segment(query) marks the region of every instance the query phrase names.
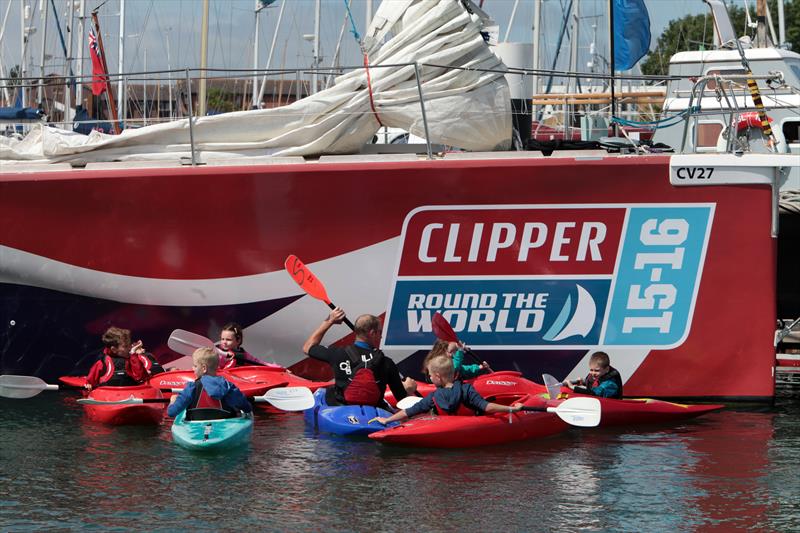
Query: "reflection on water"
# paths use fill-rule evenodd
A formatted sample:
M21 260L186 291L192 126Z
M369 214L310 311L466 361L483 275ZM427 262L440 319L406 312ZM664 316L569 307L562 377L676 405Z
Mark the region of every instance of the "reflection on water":
M798 466L800 462L800 408L796 397L780 398L775 408L735 407L692 421L666 426L612 429L573 430L551 438L493 448L457 450L418 450L383 447L369 441L316 435L305 429L301 415L258 410L252 444L229 454L204 455L183 450L172 444L168 422L159 427L108 427L88 421L69 393L44 393L30 400L0 400L0 529L127 529L376 530L606 530L621 531L796 530L800 521Z

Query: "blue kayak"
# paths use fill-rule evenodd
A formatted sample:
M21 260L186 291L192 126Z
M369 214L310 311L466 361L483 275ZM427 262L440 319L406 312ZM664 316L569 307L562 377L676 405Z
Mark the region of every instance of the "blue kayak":
M328 405L326 401L326 388L320 388L314 394L315 404L313 408L304 411L304 417L307 425L316 431L345 436L364 436L386 428L378 422L368 422L375 417L389 417L392 413L380 408L362 405ZM392 423L387 427L393 427L398 423Z
M252 415L223 419L185 421L185 411L181 411L176 417L172 426L172 435L175 442L186 449L208 451L225 450L240 446L249 441L253 430L253 420Z

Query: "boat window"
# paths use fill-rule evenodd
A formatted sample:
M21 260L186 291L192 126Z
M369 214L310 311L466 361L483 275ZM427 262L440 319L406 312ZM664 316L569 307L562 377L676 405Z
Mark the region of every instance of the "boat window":
M710 76L719 75L723 76L738 75L742 75L746 74L745 69L741 68L715 68L707 71L705 76ZM712 79L707 82L706 89L709 90L715 90L717 86L716 85L716 81ZM738 83L744 84L747 83L743 80L737 80Z
M799 81L800 79L800 65L794 63L790 65L790 68L797 78Z
M697 144L696 148L702 151L708 151L709 148L716 150L717 145L720 135L724 128L724 124L722 122L714 121L701 121L696 125L697 131L696 139Z
M782 122L781 129L784 139L787 144L788 150L791 153L800 153L800 119L787 119Z
M788 119L783 122L782 127L782 131L784 138L788 144L795 144L800 143L800 120L794 119Z

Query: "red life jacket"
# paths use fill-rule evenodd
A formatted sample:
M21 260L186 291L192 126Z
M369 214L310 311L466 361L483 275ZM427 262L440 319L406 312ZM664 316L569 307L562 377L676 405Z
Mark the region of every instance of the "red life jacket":
M200 379L195 380L195 388L192 402L186 411L186 420L211 420L236 417L236 413L231 410L227 409L221 400L213 398L205 390Z
M350 346L345 349L352 360L357 357L360 361L352 368L348 374L350 381L343 391L345 402L352 405L378 405L383 399L383 393L379 388L373 371L369 366L376 366L382 356L379 350L368 355L369 359L365 360L365 356L363 356Z
M440 407L436 401L435 397L434 396L433 400L436 410L438 416L455 416L455 415L448 412Z
M123 385L131 381L138 383L140 380L128 373L128 362L121 358L112 358L106 349L104 352L104 370L98 379L99 384L105 384L113 381L113 384L119 384ZM152 367L152 362L144 355L135 354L130 357L138 357L144 368L148 376Z

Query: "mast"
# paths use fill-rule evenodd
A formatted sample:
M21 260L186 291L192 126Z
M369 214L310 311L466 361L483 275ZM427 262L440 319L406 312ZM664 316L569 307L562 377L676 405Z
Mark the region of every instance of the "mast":
M208 40L208 26L209 0L203 0L203 9L201 33L201 56L200 75L198 101L198 116L205 116L206 112L206 74L207 62ZM190 109L190 117L193 110Z
M578 39L580 14L579 9L580 1L573 3L573 10L572 33L570 37L571 42L570 55L570 64L569 71L574 74L577 73L578 53ZM565 116L564 127L565 140L571 120L570 105L568 105L566 96L565 94L564 105ZM577 78L570 76L567 81L567 93L577 92Z
M113 97L112 84L109 82L107 62L102 39L102 35L96 10L91 14L97 38L97 43L101 53L101 60L106 77L106 94L108 104L112 118L112 125L116 134L120 134L120 129L115 102Z
M125 46L124 42L125 36L125 0L120 0L119 27L119 39L118 62L118 70L119 74L118 85L117 109L124 112L126 99L125 98L126 86L123 75L124 71L124 54ZM123 120L126 118L127 113L124 113ZM105 73L109 73L107 69Z
M365 28L368 28L372 20L373 16L373 7L372 0L366 0L365 26Z
M614 25L614 0L608 0L609 24L609 49L610 63L610 93L611 99L610 114L612 119L617 114L616 109L617 106L615 94L615 60ZM613 129L612 130L614 136L616 136L618 131L616 123L610 120Z
M533 94L539 94L540 90L539 83L539 78L538 71L540 67L540 51L539 44L541 32L541 12L542 0L534 0L533 33L533 60L532 67L534 72L532 82Z
M777 0L778 19L779 45L783 46L786 41L785 26L784 0Z
M0 26L0 42L3 42L3 38L12 3L10 1L7 6L5 14L3 20L2 26ZM10 93L8 89L8 84L3 84L3 95L7 106L11 106L11 100ZM6 78L5 70L2 64L2 57L0 57L0 78Z
M40 76L37 93L37 100L40 106L42 105L44 97L45 68L47 28L47 16L49 9L49 3L45 1L40 4L40 16L42 28L42 36L40 56Z
M252 108L256 110L259 106L258 81L258 75L257 71L258 67L259 35L259 22L260 20L259 15L262 9L266 6L258 0L255 0L255 28L253 60L253 76L252 99Z
M78 83L76 89L76 107L83 104L83 98L82 94L83 90L83 69L85 44L85 0L80 0L79 23L79 29L77 38L79 44L78 49L79 51L78 56L77 73Z
M320 27L321 5L321 0L315 0L314 38L313 43L313 60L312 87L309 94L313 94L317 92L318 88L318 70L320 63L320 48L319 44L320 40Z
M74 8L71 0L64 0L69 16L68 22L64 22L68 24L68 34L69 40L67 54L67 66L66 70L69 74L70 78L65 88L65 106L64 119L65 125L72 122L72 91L75 81L74 75L72 70L73 52L73 46Z
M26 4L25 0L22 0L20 11L20 30L21 44L20 48L21 52L21 60L19 72L21 80L20 89L20 95L21 107L26 107L26 93L27 61L26 62L28 33L29 28L26 28L26 20L30 15L30 7Z
M757 13L756 22L757 20L756 37L756 47L761 48L769 46L766 31L766 0L757 0L756 15Z
M271 63L276 42L284 11L286 4L285 0L281 2L281 6L273 35L266 67L267 72L264 73L260 87L257 101L262 102L263 97Z

